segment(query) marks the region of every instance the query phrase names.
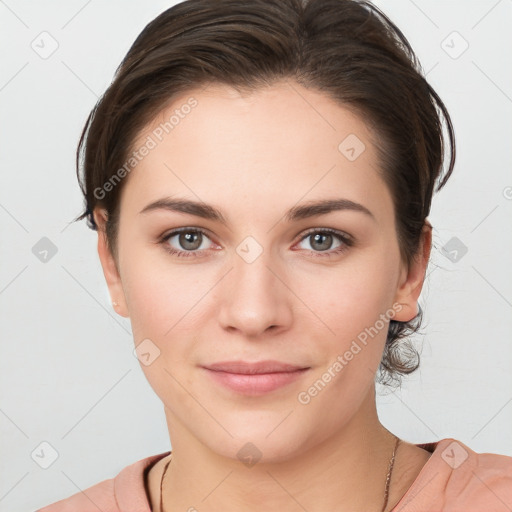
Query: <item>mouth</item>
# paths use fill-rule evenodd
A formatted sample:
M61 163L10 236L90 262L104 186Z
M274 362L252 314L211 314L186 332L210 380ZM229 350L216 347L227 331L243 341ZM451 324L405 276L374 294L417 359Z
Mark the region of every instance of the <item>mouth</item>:
M294 365L277 361L262 361L253 363L242 361L229 361L207 365L202 367L215 382L237 393L248 395L261 395L278 389L290 384L298 379L311 368Z

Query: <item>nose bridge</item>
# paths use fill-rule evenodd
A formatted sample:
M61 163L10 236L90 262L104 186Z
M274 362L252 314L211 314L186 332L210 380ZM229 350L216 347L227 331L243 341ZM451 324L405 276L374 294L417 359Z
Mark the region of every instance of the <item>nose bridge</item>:
M238 250L233 262L234 267L233 278L234 283L233 294L243 294L248 299L252 298L257 299L263 297L269 300L276 298L279 292L276 285L276 271L269 270L276 266L276 262L273 261L269 251L264 251L253 259L245 257L253 256L253 249L249 249L249 251L241 256Z
M252 237L247 237L236 247L236 254L233 254L233 270L229 273L229 277L222 301L220 320L225 328L235 328L247 335L253 336L262 333L270 326L281 327L289 323L291 319L291 311L286 287L280 280L280 271L276 268L276 262L272 260L271 251L267 250Z

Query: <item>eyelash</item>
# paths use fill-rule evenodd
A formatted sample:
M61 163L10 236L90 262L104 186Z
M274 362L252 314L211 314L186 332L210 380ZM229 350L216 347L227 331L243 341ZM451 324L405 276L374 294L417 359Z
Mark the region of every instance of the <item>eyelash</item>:
M328 251L308 251L315 257L328 258L342 254L350 247L354 244L354 239L345 233L329 228L313 228L305 233L298 242L301 242L310 236L316 234L329 234L338 238L343 243L338 248ZM163 245L165 250L172 255L179 257L192 258L202 257L199 250L191 251L179 251L172 248L168 243L169 239L181 233L200 233L208 238L210 238L205 230L198 228L183 227L175 230L163 236L159 242Z

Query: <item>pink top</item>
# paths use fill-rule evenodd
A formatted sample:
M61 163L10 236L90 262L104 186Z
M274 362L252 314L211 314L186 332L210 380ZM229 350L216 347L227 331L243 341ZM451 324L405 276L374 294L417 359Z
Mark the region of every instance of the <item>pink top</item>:
M512 512L512 457L503 455L475 452L462 443L451 438L447 438L437 442L416 445L432 453L409 489L391 512ZM100 510L104 512L151 512L148 497L145 488L146 471L156 462L171 452L167 452L145 458L126 467L114 478L103 481L83 491L41 509L36 512L86 512Z

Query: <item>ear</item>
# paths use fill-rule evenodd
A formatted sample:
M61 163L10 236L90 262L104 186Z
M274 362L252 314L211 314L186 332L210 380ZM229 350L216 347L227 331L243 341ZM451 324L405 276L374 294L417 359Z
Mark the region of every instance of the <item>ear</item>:
M395 299L395 303L399 304L403 307L392 319L403 322L407 322L413 319L418 313L418 299L420 295L424 281L430 255L432 243L432 227L429 221L425 218L425 223L422 230L419 248L409 267L404 266L400 278L399 286L396 292Z
M106 209L95 208L93 214L97 226L98 236L98 252L104 275L112 301L116 303L113 307L117 313L124 317L129 317L123 288L117 264L115 259L108 244L105 228L108 216Z

